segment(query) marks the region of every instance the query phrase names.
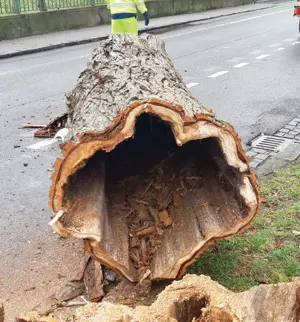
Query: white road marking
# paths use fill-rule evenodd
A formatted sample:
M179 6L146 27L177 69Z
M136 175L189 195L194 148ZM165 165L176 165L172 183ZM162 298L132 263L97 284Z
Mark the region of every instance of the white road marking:
M191 88L196 86L200 83L190 83L186 85L188 87L186 88Z
M300 44L300 41L296 41L291 44L293 45Z
M260 60L270 56L273 54L265 54L263 55L257 56L256 59Z
M283 47L281 47L274 50L276 52L281 51L286 49Z
M0 72L0 76L16 73L33 69L41 68L61 63L69 62L71 61L80 59L85 58L91 56L89 55L82 55L80 56L76 56L71 58L60 60L55 61L51 62L44 63L30 66L31 67L21 68L16 70L12 70L5 72Z
M197 29L186 32L168 36L166 37L162 37L165 39L169 39L194 33L201 31L217 28L222 27L229 25L241 23L243 22L252 20L262 18L273 15L278 14L292 10L290 9L286 9L284 10L278 11L270 13L263 15L251 17L243 19L225 23L207 27Z
M38 149L42 149L47 147L57 142L58 142L58 140L53 138L49 139L47 139L39 142L35 144L28 146L27 148L36 150Z
M295 41L295 39L289 38L286 39L282 41L287 42L291 42Z
M222 71L218 72L207 77L211 78L215 78L223 75L228 73L228 71Z
M249 65L249 63L245 62L238 64L232 67L237 68L241 68L245 66Z

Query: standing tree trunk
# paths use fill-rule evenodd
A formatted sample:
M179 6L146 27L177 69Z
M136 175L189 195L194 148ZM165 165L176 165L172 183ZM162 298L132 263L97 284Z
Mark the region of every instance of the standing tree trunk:
M86 69L82 72L74 89L68 97L68 124L71 140L62 147L62 158L57 159L54 166L53 183L50 193L50 205L56 215L50 224L63 237L75 237L84 239L86 247L99 262L118 272L131 281L137 281L149 275L152 280L171 279L182 276L189 265L195 261L208 246L219 240L228 238L246 229L257 213L260 197L255 177L248 164L237 134L229 124L216 119L212 111L205 109L190 93L166 53L163 42L153 36L136 37L119 35L101 43L94 51Z

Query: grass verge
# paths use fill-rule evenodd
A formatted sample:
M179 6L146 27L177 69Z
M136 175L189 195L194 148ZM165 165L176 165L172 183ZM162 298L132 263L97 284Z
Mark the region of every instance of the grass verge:
M243 291L257 285L290 281L295 276L300 276L300 162L289 166L279 171L271 178L264 181L261 188L264 197L266 201L261 210L260 215L256 218L252 227L246 233L236 236L230 241L223 241L218 243L207 250L191 267L188 272L189 273L209 275L213 279L232 290L237 291Z

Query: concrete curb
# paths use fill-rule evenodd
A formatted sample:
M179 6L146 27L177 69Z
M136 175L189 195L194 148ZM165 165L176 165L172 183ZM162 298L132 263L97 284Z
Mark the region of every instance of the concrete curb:
M68 47L100 41L108 39L110 35L105 35L103 36L95 37L87 39L56 44L35 48L22 50L3 54L0 54L0 59L4 59L36 53L48 51L61 48ZM253 9L232 13L211 17L206 18L194 19L182 22L159 26L157 27L144 28L140 29L140 34L153 31L163 31L171 29L175 27L183 26L190 23L205 21L213 20L219 18L232 16L244 13L247 13L259 11L276 7L277 5L272 4L272 5L262 8Z

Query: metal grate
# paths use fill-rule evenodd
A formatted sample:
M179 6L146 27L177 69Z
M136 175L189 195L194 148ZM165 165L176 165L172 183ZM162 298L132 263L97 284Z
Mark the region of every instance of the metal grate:
M283 137L270 136L262 134L261 136L256 139L251 143L251 147L256 148L262 149L271 152L277 152L283 149L293 141L292 139L282 138Z

